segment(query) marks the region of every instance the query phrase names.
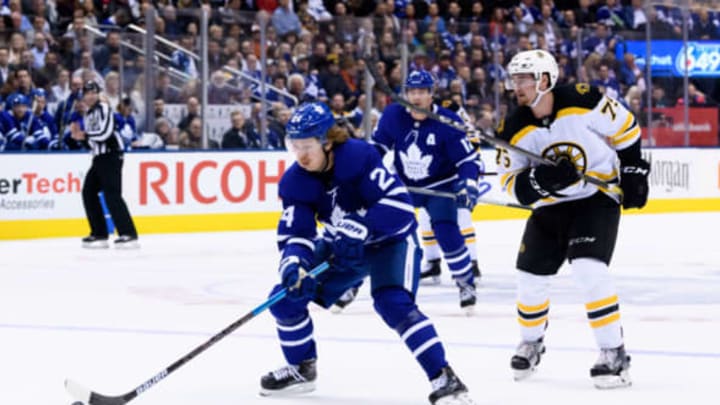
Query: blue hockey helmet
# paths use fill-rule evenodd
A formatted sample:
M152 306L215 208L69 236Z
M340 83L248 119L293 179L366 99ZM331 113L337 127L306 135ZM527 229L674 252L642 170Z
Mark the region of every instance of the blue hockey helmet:
M433 76L430 72L423 70L413 70L407 77L405 83L405 88L426 88L431 89L434 87L435 81Z
M290 139L303 139L317 137L321 142L325 142L327 138L327 131L335 125L335 120L329 108L325 103L318 102L304 103L293 113L286 126L287 137Z
M31 94L33 98L36 97L41 97L45 98L47 97L47 93L45 89L41 88L35 88L32 92Z
M29 106L30 104L28 98L24 95L20 93L13 93L7 98L6 103L6 108L11 109L18 105L24 105Z

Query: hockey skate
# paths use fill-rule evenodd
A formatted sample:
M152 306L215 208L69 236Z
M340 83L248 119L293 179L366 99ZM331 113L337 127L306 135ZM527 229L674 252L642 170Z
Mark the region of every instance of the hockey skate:
M598 359L590 371L591 377L596 388L601 389L606 389L626 387L630 386L632 383L629 376L630 360L630 356L627 355L623 345L613 349L602 349Z
M472 267L472 271L473 275L476 279L479 279L481 277L481 273L478 266L477 260L472 260L471 263Z
M466 387L455 374L451 368L448 366L441 370L441 374L436 378L430 381L434 390L429 396L429 401L434 405L473 405L476 403L468 396L468 391Z
M265 396L276 396L293 395L315 391L315 380L317 376L316 369L316 359L310 359L304 361L298 365L288 365L271 372L261 378L261 388L260 395Z
M334 303L330 309L332 313L336 314L342 312L342 310L355 300L359 291L359 287L353 287L348 290Z
M533 374L542 357L546 350L542 338L541 338L533 342L523 342L518 345L516 353L511 360L511 367L514 373L514 380L517 381L523 380Z
M476 289L474 283L469 283L467 281L463 282L456 282L459 289L460 306L465 312L469 316L474 314L474 310L477 299L476 298Z
M82 238L82 247L89 249L105 249L109 247L108 241L108 237L100 237L92 235Z
M420 280L427 279L431 279L429 281L433 284L440 284L441 280L440 276L441 274L441 259L437 258L439 259L435 259L427 261L427 265L430 267L425 270L422 270L420 276Z
M114 240L114 247L118 249L136 249L140 247L137 236L121 235Z

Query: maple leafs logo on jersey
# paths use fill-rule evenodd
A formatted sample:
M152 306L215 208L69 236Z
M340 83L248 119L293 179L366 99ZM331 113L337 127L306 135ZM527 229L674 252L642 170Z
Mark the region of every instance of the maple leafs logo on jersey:
M341 221L347 214L343 209L336 205L333 208L330 218L330 222L333 226L337 226Z
M432 162L433 158L431 155L423 155L421 149L414 143L407 148L407 154L401 151L399 154L405 174L410 180L420 180L429 176L429 167Z

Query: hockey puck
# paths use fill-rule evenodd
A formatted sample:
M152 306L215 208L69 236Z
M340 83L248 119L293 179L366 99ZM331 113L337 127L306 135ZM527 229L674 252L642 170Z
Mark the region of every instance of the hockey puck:
M84 405L82 402L78 401L74 402L70 405Z

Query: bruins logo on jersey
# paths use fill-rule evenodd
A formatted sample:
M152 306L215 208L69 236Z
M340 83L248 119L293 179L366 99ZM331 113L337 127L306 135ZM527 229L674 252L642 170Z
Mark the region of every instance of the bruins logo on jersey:
M553 161L557 161L560 159L566 159L574 163L577 169L584 173L586 172L588 160L585 152L580 145L570 142L564 142L562 143L555 143L551 145L542 152L542 156Z
M586 83L577 83L575 87L577 92L581 95L587 94L590 90L590 85Z

